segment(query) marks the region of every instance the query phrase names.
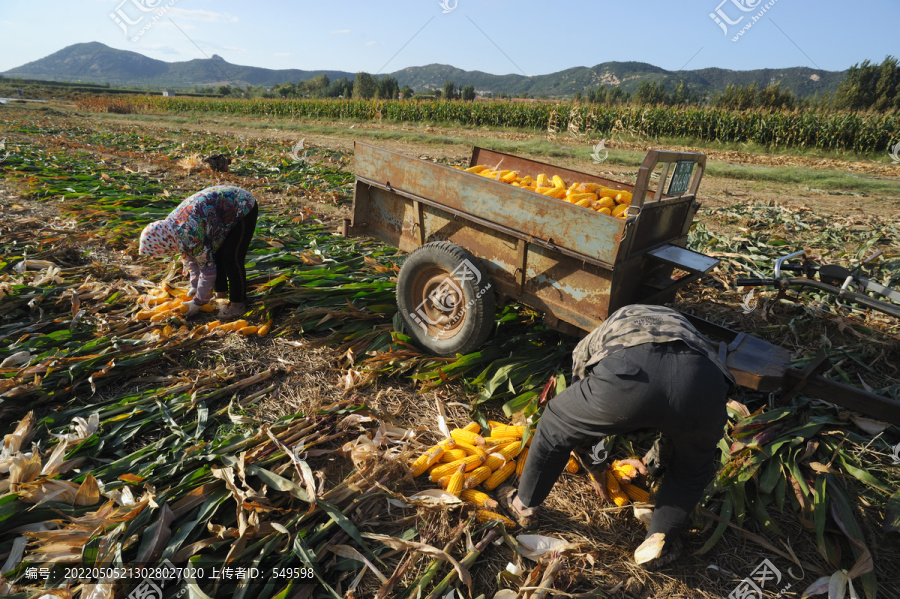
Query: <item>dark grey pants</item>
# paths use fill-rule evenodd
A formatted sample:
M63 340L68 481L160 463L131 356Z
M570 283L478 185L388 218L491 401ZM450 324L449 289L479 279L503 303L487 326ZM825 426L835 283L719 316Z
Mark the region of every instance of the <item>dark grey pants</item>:
M571 450L579 445L596 443L604 435L625 433L644 428L657 429L670 438L672 450L661 485L648 535L661 532L671 535L680 533L714 472L718 441L722 438L726 417L725 407L729 385L721 371L707 358L681 342L633 346L608 356L595 365L586 378L577 381L549 403L539 421L518 488L519 499L527 507L535 507L545 499L563 470Z

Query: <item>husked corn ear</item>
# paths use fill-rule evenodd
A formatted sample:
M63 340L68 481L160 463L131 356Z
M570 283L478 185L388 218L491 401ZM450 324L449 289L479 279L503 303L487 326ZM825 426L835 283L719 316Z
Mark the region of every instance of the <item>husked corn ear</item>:
M637 486L630 483L621 484L622 489L631 500L638 503L644 503L649 501L649 493L645 490Z
M620 507L628 504L630 501L627 495L623 492L619 483L610 469L606 469L606 485L608 493L616 505Z
M624 216L629 206L628 204L619 204L614 207L611 212L612 216L620 217L620 215Z
M520 439L524 436L525 426L523 425L504 425L501 424L491 427L491 438L509 438Z
M488 178L495 178L497 174L495 171L489 169L485 169L477 173L479 175Z
M447 486L447 492L455 496L459 496L463 486L465 475L465 465L460 465L456 472L451 476Z
M504 515L494 512L486 510L478 510L476 517L479 522L483 523L491 521L498 521L509 527L515 527L516 523Z
M486 456L486 452L483 448L472 445L472 444L454 440L455 444L455 447L462 449L469 455L475 455Z
M458 448L453 449L446 449L441 457L440 462L447 463L457 461L463 459L469 455L465 450Z
M430 448L421 454L410 466L413 476L416 477L422 474L430 467L439 460L444 451L443 447L439 445Z
M521 445L521 441L515 441L502 447L498 452L501 455L507 459L510 460L516 457L520 452Z
M500 179L502 182L507 183L511 183L517 180L517 176L515 172L510 172L505 175L501 174Z
M228 332L232 332L235 328L235 322L220 324L214 328L215 331L219 331L227 333Z
M477 486L486 480L492 475L492 471L487 466L481 466L471 471L466 477L464 484L464 489L470 489Z
M476 446L485 446L485 441L483 437L475 432L468 430L458 428L451 430L451 436L458 442L467 443Z
M468 503L471 503L483 508L492 509L498 507L498 503L484 492L474 489L463 489L459 495L460 499Z
M565 194L565 189L558 187L539 187L535 192L557 199L562 199Z
M587 182L579 184L578 189L581 191L587 192L594 193L602 189L603 185L591 182Z
M576 205L581 207L590 208L591 201L589 198L585 198L573 203Z
M615 198L620 191L615 189L608 188L603 186L598 190L596 192L599 197L606 197Z
M211 302L207 302L209 303L204 304L199 307L200 312L212 312L217 308Z
M237 319L239 320L234 321L234 330L239 330L249 325L249 324L246 320L242 319Z
M484 481L484 487L488 490L493 490L508 478L515 472L516 466L515 461L509 461L500 468L492 473L490 477Z
M269 320L257 330L257 336L264 336L268 334L272 328L273 322L272 320Z
M540 173L537 177L536 181L538 187L545 187L551 185L550 180L546 174Z
M461 460L439 465L432 468L430 476L432 481L436 481L445 475L451 474L456 471L459 466L464 466L466 471L471 471L483 465L485 460L483 456L479 456L475 455L466 457Z
M161 312L152 315L149 319L152 322L160 322L164 320L171 315L167 312Z
M486 168L484 165L475 165L465 169L466 172L474 173L478 173L482 171Z
M567 200L572 203L576 203L586 199L592 202L598 200L598 196L593 193L581 192L579 193L572 193L567 196Z
M516 476L520 477L524 469L529 449L526 447L519 455L516 461Z
M138 320L148 320L155 314L150 310L141 310L134 316Z
M237 331L240 335L245 336L253 335L257 333L259 328L259 326L249 325L242 328Z
M609 197L603 197L598 199L597 203L600 208L606 207L612 209L616 205L614 200Z
M621 483L623 479L628 479L629 481L637 477L639 475L637 468L629 464L625 464L618 460L613 462L611 469L616 477Z
M481 430L481 426L476 422L472 422L461 428L464 430L472 432L478 434Z
M209 332L215 329L219 326L221 325L221 321L215 320L205 325L206 332Z
M625 191L620 191L615 197L615 201L620 204L630 204L632 200L633 194L629 192Z
M502 454L496 453L490 453L487 457L484 465L491 469L493 471L497 470L507 463L508 460Z
M580 467L576 458L572 455L570 455L565 468L570 473L576 474L579 471Z
M554 187L561 188L565 188L566 186L564 181L560 176L556 175L554 175L551 180Z
M597 212L601 214L610 215L611 217L612 213L612 212L610 208L608 207L603 207L597 210Z

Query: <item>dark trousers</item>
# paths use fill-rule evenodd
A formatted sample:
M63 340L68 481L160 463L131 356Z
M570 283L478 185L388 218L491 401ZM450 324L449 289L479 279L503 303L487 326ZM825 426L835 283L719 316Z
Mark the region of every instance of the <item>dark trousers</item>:
M219 293L229 292L229 302L238 303L244 303L246 299L247 285L246 281L245 262L250 242L253 236L258 216L258 205L254 205L250 211L235 223L214 256L216 271L215 291Z
M545 499L563 470L572 449L579 445L596 443L604 435L625 433L644 428L658 429L670 439L672 451L657 500L648 535L657 532L678 535L714 472L717 444L724 432L728 384L723 374L709 359L680 342L660 344L644 344L625 349L606 357L593 367L588 376L577 381L549 403L539 421L518 488L519 500L527 507L535 507Z

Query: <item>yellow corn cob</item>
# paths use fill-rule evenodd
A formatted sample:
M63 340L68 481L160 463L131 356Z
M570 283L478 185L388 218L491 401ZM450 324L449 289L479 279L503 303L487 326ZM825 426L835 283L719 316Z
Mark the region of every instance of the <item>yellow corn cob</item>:
M622 490L612 471L609 469L606 470L606 485L608 493L616 505L620 507L628 504L630 501L627 495Z
M166 338L170 337L173 331L172 326L168 324L161 330L161 333L162 337Z
M465 476L465 465L460 465L456 472L451 477L447 486L447 492L458 497L462 489Z
M483 523L491 521L497 521L501 522L508 527L514 527L517 525L511 519L501 514L495 512L484 510L478 510L476 517L479 522Z
M610 217L612 213L610 208L608 207L603 207L597 210L597 212L601 214L610 215Z
M484 165L475 165L473 166L465 169L466 172L474 173L478 173L482 171L486 168Z
M213 312L216 308L214 304L210 302L207 303L202 305L201 305L199 309L202 312Z
M168 311L176 305L171 300L166 302L158 305L150 311L156 314L163 313Z
M529 449L526 447L519 455L516 461L516 476L520 477L524 468L528 453Z
M507 463L508 459L501 454L497 453L490 453L486 458L484 465L491 469L492 471L496 471Z
M499 425L491 427L491 438L507 438L520 439L524 436L525 426L523 425L515 426L517 425Z
M514 181L511 184L512 186L517 187L521 187L521 186L518 182Z
M598 200L598 196L593 193L572 193L567 196L567 200L572 203L577 203L585 199L591 202Z
M264 336L268 334L272 328L273 322L272 320L269 320L257 330L257 336Z
M135 318L138 320L148 320L155 314L150 310L141 310L136 314Z
M253 335L257 333L259 328L258 326L249 325L240 329L237 331L240 335L245 336Z
M569 196L578 193L579 193L579 188L578 190L579 184L577 183L573 183L567 188L566 195Z
M625 191L620 191L615 197L616 203L621 204L630 204L632 200L632 193Z
M462 500L476 505L483 508L493 509L498 507L498 503L484 492L474 489L465 489L460 492L459 496Z
M570 473L574 474L578 472L580 468L577 460L574 456L570 455L566 465L566 470Z
M214 328L217 331L228 333L228 332L232 332L235 328L235 322L220 324Z
M649 493L645 490L630 483L621 484L622 489L631 500L638 503L644 503L649 501Z
M551 180L554 186L554 187L561 188L565 189L566 186L564 181L560 176L556 175L554 175Z
M603 188L603 186L599 184L591 182L586 182L580 184L578 188L580 191L593 193Z
M598 199L599 208L605 207L611 209L615 206L615 202L613 198L607 197L603 197Z
M633 465L622 463L619 459L613 462L611 469L618 480L622 482L622 478L626 478L630 481L638 476L638 470Z
M537 183L537 187L543 187L550 186L550 180L545 173L540 173L537 177L536 181Z
M542 187L535 190L545 196L552 197L556 199L562 199L565 195L565 189L561 187Z
M485 439L479 434L469 430L468 430L458 428L451 431L451 435L456 441L470 444L476 446L485 446Z
M469 443L454 440L456 447L464 450L467 454L472 455L476 455L485 456L486 454L483 448L475 446Z
M170 311L174 314L182 314L186 313L189 309L188 305L186 303L182 303L174 308Z
M439 480L435 481L441 488L446 489L452 477L455 473L453 474L449 474L441 477Z
M430 479L435 482L445 475L454 473L460 465L464 466L467 471L472 471L480 467L484 464L485 458L482 456L467 456L467 457L457 461L439 465L432 468L430 472Z
M138 303L142 304L146 304L150 306L156 306L162 303L170 301L167 295L160 296L142 295L138 299Z
M458 446L455 440L451 437L452 438L446 438L438 444L447 449L452 449Z
M625 214L629 206L628 204L619 204L613 208L611 212L612 216L618 216Z
M237 319L239 320L234 321L234 329L232 330L239 330L249 325L249 324L246 320L242 319Z
M530 175L527 175L520 180L520 184L527 185L531 185L534 181Z
M486 480L492 475L492 471L487 466L480 466L468 474L464 483L464 488L469 489L474 488Z
M495 178L497 174L495 171L489 169L485 169L477 173L479 175L488 178Z
M506 459L511 460L517 456L520 452L521 445L521 441L515 441L504 446L497 452L506 458Z
M164 320L170 316L171 315L167 312L163 312L155 314L154 314L148 319L152 322L160 322Z
M481 432L481 426L476 422L469 422L466 426L462 427L462 430L473 432L477 434Z
M491 474L491 475L488 479L484 481L484 488L488 490L493 490L508 478L515 472L516 466L515 461L508 461L507 463Z
M515 439L510 437L497 438L499 437L485 436L485 447L488 448L492 446L501 445L505 445Z
M591 201L588 197L583 199L573 203L574 204L581 207L590 208L590 205Z
M515 181L517 178L517 176L515 172L509 172L508 174L504 175L501 174L500 181L507 183L511 183Z
M414 477L416 477L422 474L432 465L439 460L444 450L443 446L437 445L430 448L424 452L411 464L410 468Z
M457 448L455 449L451 449L445 450L442 456L440 461L443 463L447 463L457 461L463 459L469 455L466 451L462 449Z
M206 332L209 332L221 325L221 321L216 320L211 322L206 325L205 324L205 328Z

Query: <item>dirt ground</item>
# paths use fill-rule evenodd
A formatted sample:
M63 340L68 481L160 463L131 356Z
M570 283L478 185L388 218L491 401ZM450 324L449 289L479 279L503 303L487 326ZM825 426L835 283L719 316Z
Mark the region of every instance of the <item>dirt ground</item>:
M627 510L601 505L583 476L564 475L546 506L546 521L538 531L549 535L563 529L568 539L584 544L584 561L578 565L615 597L725 597L758 565L765 553L745 539L728 534L712 554L686 556L675 568L649 575L628 560L644 533ZM900 217L900 166L870 162L708 151L711 163L834 170L898 181L898 193L889 197L851 197L798 189L799 186L706 176L700 190L700 201L709 209L741 202L771 203L807 209L826 216L841 216L850 211L896 220ZM270 419L341 397L343 372L330 348L310 348L303 339L274 340L261 352L236 338L222 351L246 361L277 363L283 371L276 388L260 405L258 414ZM293 197L265 192L265 182L231 175L225 177L206 171L187 174L169 164L136 153L91 147L60 136L28 139L33 143L87 150L115 167L159 175L171 193L186 195L208 185L228 181L260 192L267 202L285 211L304 209L327 224L335 225L350 212L347 206L316 197ZM287 153L298 140L296 132L235 127L218 117L206 122L182 124L81 115L66 116L68 108L61 105L62 118L70 118L89 128L94 122L121 132L134 128L171 137L205 132L249 140L262 139L282 143ZM422 427L422 421L409 419L411 407L422 403L413 386L402 380L384 380L361 392L358 398L406 423ZM52 205L22 200L23 183L0 178L0 218L10 210L46 223L58 215ZM465 146L403 140L381 140L370 142L409 155L460 164L468 160ZM90 248L98 260L135 279L147 273L135 258L97 243L73 248L73 255ZM583 160L550 158L545 161L625 182L632 180L638 166L593 165ZM447 128L427 128L424 132L472 139L490 137L526 142L526 134ZM307 146L352 151L354 136L348 125L344 136L305 135ZM502 571L509 556L501 551L487 552L481 558L487 572ZM423 132L415 127L372 123L354 124L354 130L393 129ZM804 572L784 597L800 597L797 592L815 579L814 572ZM613 141L607 147L637 151L649 148L647 144ZM449 400L466 401L465 391L456 385L441 392ZM815 547L794 546L792 550L816 564ZM698 549L709 530L691 534L690 548ZM16 132L1 132L8 146L26 137ZM429 407L415 411L416 419L436 416ZM451 416L464 423L465 412L457 409ZM785 518L782 525L789 529L798 527L795 521ZM891 582L883 581L889 594ZM565 145L585 142L562 141Z

